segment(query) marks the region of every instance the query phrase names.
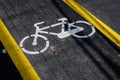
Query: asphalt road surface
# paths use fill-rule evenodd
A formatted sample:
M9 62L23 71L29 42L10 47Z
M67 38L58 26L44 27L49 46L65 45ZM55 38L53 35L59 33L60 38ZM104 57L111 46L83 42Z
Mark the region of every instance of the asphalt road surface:
M21 43L22 45L21 49L24 48L24 53L30 61L33 66L42 80L119 80L120 78L120 49L111 42L101 33L97 30L96 31L93 35L87 38L81 38L75 37L78 36L88 34L91 32L91 27L85 24L74 24L76 25L84 28L84 31L81 32L73 35L77 36L74 36L71 35L65 34L61 36L65 38L62 38L58 37L58 35L50 35L53 34L49 32L54 32L58 34L60 33L61 27L61 26L56 27L52 27L51 25L59 22L61 22L57 20L61 18L66 18L68 19L67 23L70 23L82 20L82 21L86 21L83 18L76 13L64 3L60 0L10 0L4 1L6 0L0 0L0 16L6 25L12 35L19 45ZM92 13L103 21L117 32L120 33L120 28L119 23L120 14L119 16L120 11L119 4L120 6L120 1L118 0L112 1L114 0L101 0L95 1L89 0L76 0L87 9L92 12ZM38 27L42 28L44 27L43 31L48 31L48 33L40 32L39 31L39 35L43 35L37 38L37 46L32 45L36 30L35 26L38 22L40 22L39 23ZM12 74L12 72L8 73L8 75L15 76L17 77L16 78L8 79L6 80L17 80L22 78L16 76L19 76L19 73L17 72L15 67L10 66L9 68L13 70L13 72L17 73L18 74ZM65 25L65 31L68 31L68 25ZM37 53L33 54L33 52L40 51L43 53ZM0 56L4 57L2 55L9 57L5 53ZM77 27L73 27L69 30L73 30ZM45 45L45 50L41 51ZM8 76L4 75L3 75L4 77L1 78L5 78ZM5 69L3 67L3 72L4 74ZM13 63L9 64L14 66ZM51 26L47 28L44 28L48 26ZM28 37L26 36L30 36L30 38ZM23 39L23 43L20 42L22 42ZM49 42L50 44L47 43ZM49 46L48 48L46 47Z

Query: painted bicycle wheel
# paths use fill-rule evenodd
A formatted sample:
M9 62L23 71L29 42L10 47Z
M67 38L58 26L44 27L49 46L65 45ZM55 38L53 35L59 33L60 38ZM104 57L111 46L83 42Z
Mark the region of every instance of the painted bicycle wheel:
M78 38L86 38L90 37L94 34L95 34L96 31L94 27L89 23L85 21L78 21L70 23L70 25L68 25L68 31L72 33L74 32L72 32L74 28L75 30L76 28L80 31L71 35ZM82 31L81 28L83 28L83 29ZM83 26L84 26L85 27L83 27Z
M24 52L28 54L37 54L42 53L48 49L49 45L49 41L45 36L41 35L37 35L37 40L36 39L37 43L38 44L34 45L32 44L34 40L34 37L36 37L36 35L32 34L34 35L24 37L21 41L20 44L20 46L23 51Z

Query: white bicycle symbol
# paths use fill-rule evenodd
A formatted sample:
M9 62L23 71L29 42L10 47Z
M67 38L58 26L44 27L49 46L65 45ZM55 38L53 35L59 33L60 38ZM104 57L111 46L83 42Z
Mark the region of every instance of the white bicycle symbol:
M91 36L96 32L94 27L89 23L85 21L78 21L70 23L67 22L67 18L61 18L57 20L60 22L52 25L41 28L38 26L44 23L43 21L41 22L35 23L34 26L36 29L35 34L33 34L29 36L24 37L21 41L20 44L20 46L23 51L24 52L28 54L37 54L45 52L49 47L49 42L48 38L42 35L40 35L40 33L44 34L55 35L59 38L65 38L72 35L73 36L79 38L87 38ZM31 38L32 40L32 46L34 46L38 45L38 38L42 38L45 42L45 46L40 50L36 51L32 51L25 48L24 49L25 40L26 42L29 41ZM76 25L74 24L85 24L90 27L91 31L89 34L81 35L75 34L78 33L84 30L84 28ZM61 24L61 32L59 33L45 31L43 31L52 27L55 27L60 26ZM66 31L65 28L66 24L68 28L67 29Z

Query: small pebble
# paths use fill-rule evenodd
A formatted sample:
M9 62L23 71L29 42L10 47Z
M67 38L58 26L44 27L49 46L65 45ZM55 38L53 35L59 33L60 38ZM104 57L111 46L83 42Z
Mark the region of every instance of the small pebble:
M3 48L2 53L7 53L6 49L4 49Z

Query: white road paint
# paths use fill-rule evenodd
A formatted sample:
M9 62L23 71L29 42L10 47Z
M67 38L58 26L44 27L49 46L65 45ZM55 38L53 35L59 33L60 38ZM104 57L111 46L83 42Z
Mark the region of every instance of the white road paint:
M44 24L44 21L40 22L34 24L34 26L36 29L35 34L33 34L29 36L24 37L20 42L20 46L23 51L28 54L35 54L44 53L49 47L50 46L49 41L50 40L46 39L48 38L42 35L39 34L41 33L51 35L55 35L59 38L61 39L64 38L71 36L73 36L79 38L87 38L91 36L96 32L94 27L89 23L85 21L78 21L70 23L67 22L68 19L66 18L61 18L57 20L59 21L59 22L55 24L52 24L52 25L41 28L40 27L41 24ZM30 39L30 37L33 37L33 42L31 43L33 46L37 45L37 41L38 37L43 39L45 41L46 45L39 51L31 51L24 48L24 41L28 39ZM75 24L79 24L80 23L85 24L89 26L90 28L91 26L91 33L89 34L83 35L79 36L81 35L77 35L75 34L84 30L84 28L80 26L76 26ZM47 29L51 28L52 27L56 27L60 26L61 24L61 32L59 33L44 31ZM68 25L68 29L66 32L65 29L65 25ZM74 29L70 29L73 27L74 27Z
M30 54L37 54L42 53L47 50L49 46L49 42L47 38L45 36L41 35L37 35L37 37L44 39L45 43L46 43L45 47L42 47L44 48L39 51L31 51L24 48L24 41L28 39L32 39L30 37L36 37L36 35L32 34L34 35L24 37L21 41L20 44L20 46L25 53ZM36 41L37 44L37 40L32 40L34 41L32 42ZM37 45L32 45L34 46L38 45L36 44ZM34 39L35 39L36 38L34 38ZM31 42L31 44L32 44L32 43Z
M69 24L68 22L68 29L69 33L72 33L72 36L79 38L87 38L93 35L93 33L94 35L96 31L94 27L89 23L85 21L75 21L77 22L73 22ZM80 23L85 24L89 26L90 28L91 26L91 33L84 35L80 36L82 35L78 35L70 28L73 27L74 27L80 31L78 32L83 31L82 28L84 28L80 26L80 27L73 24L79 24Z

